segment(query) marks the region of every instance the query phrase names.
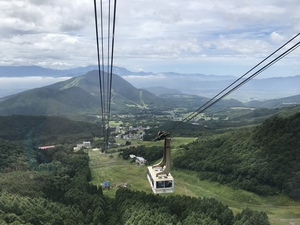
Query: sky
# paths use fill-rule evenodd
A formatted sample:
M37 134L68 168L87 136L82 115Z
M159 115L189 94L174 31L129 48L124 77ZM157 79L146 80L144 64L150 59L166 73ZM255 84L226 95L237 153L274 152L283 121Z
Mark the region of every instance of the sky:
M114 57L114 65L127 68L132 71L193 73L240 76L249 69L294 36L300 32L300 7L299 0L207 0L117 0ZM95 33L94 0L0 0L0 66L17 65L34 65L56 69L64 69L97 64L96 40ZM289 76L300 75L300 47L264 73L266 77L277 76ZM107 18L108 10L108 0L103 0L103 18Z

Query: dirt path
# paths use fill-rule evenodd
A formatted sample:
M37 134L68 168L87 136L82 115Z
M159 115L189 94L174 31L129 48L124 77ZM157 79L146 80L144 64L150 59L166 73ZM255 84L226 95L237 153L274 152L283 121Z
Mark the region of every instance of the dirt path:
M187 197L188 195L188 190L186 186L184 184L185 194Z

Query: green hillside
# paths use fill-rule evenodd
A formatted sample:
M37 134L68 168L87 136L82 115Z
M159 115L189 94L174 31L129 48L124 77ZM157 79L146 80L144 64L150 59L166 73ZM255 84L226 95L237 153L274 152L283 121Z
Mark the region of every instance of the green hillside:
M272 195L280 193L285 193L296 199L300 199L300 176L299 172L300 168L300 111L298 107L296 112L287 116L276 115L269 118L262 124L256 127L232 129L218 133L211 132L208 134L203 133L195 142L185 147L185 149L178 157L174 159L174 167L186 169L198 172L198 176L202 179L207 179L240 188L257 193L261 195Z
M27 91L17 95L11 97L0 103L0 115L11 115L15 114L22 115L79 115L85 113L94 114L100 111L99 100L95 97L86 92L78 87L72 87L67 89L59 90L55 90L46 86L45 88L40 88Z
M101 111L101 104L98 71L91 71L84 75L72 78L68 80L44 87L34 89L17 94L13 96L7 96L0 101L0 115L59 115L66 116L70 118L82 118L93 115L100 115ZM116 114L129 113L135 112L138 109L157 108L161 109L166 107L166 101L145 90L137 89L118 75L113 75L113 80L111 101L111 111ZM104 83L101 90L105 93L107 92L106 79L104 79ZM109 96L104 96L102 101L106 102Z
M131 111L131 107L128 107L128 105L136 107L148 107L146 106L156 107L156 104L160 105L163 100L145 90L135 88L135 87L125 80L117 75L113 74L112 79L112 112L119 112L119 110L127 111ZM77 77L71 79L66 81L60 82L50 86L52 88L61 90L68 89L72 87L79 87L85 91L91 94L99 99L98 102L100 106L100 87L98 75L98 71L94 70L89 72L84 75ZM104 77L102 85L102 89L105 94L107 91L107 79L109 75L105 73L106 74L101 75ZM104 95L104 99L108 97ZM121 110L119 106L123 106Z
M38 145L55 144L57 143L62 144L76 144L80 140L90 140L96 136L101 136L102 132L99 125L94 124L85 122L75 121L60 117L34 116L30 116L17 115L13 116L0 116L0 138L7 140L13 141L17 141L23 143L29 141L37 147Z

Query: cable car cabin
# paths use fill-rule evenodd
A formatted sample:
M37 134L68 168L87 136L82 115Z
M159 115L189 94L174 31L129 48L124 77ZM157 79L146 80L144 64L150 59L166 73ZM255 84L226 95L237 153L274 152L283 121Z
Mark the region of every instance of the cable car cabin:
M171 174L169 173L168 175L164 174L157 174L163 172L163 168L157 168L159 167L154 168L151 166L148 167L147 176L148 180L152 189L153 193L157 194L168 193L173 193L174 191L174 180Z
M171 174L170 175L171 163L171 149L170 144L171 138L169 138L169 134L165 132L161 131L158 133L158 137L154 140L160 140L164 139L164 141L163 158L161 162L155 165L151 166L148 167L147 176L149 182L153 192L156 194L167 193L173 193L174 191L174 180Z

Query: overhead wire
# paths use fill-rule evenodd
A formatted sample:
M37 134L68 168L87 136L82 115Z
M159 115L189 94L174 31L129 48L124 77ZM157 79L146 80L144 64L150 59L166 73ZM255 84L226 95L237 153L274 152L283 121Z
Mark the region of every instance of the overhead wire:
M104 73L105 71L104 66L105 62L104 61L104 35L103 26L104 28L103 22L104 24L103 17L103 0L100 0L100 5L101 15L100 19L101 17L101 47L102 53L101 57L102 61L102 78L104 83L104 78L105 74Z
M112 7L111 0L109 0L108 9L108 18L109 18L107 26L107 55L107 78L106 76L107 82L106 100L107 104L107 118L106 129L107 127L106 137L107 143L106 141L106 146L108 149L108 141L110 133L110 124L111 106L112 92L113 72L113 68L114 48L115 26L116 20L116 0L115 0L113 5ZM111 9L113 6L113 10L112 23L111 22ZM112 30L111 28L112 25Z
M216 95L208 101L201 107L203 107L208 104L216 98L222 93L228 89L243 78L252 71L263 63L276 53L279 51L291 42L300 35L300 33L296 35L291 39L276 50L263 60L257 64L245 73L239 78L229 85ZM190 115L186 118L185 117L184 121L189 119L189 117L193 116L192 114L197 113L197 110Z
M111 19L111 0L109 0L108 3L108 9L107 7L108 13L107 30L107 68L106 66L107 75L106 73L107 77L106 82L107 84L106 89L107 87L106 93L107 111L109 108L109 96L110 78L110 69L109 71L110 53L111 49L110 42L110 37ZM107 127L109 126L108 124Z
M97 61L98 71L99 87L100 97L101 115L102 129L103 135L105 132L105 128L104 107L104 101L102 93L103 91L102 85L103 86L101 70L100 65L100 54L99 39L98 24L98 20L97 7L96 0L94 0L94 5L95 23L96 36L97 54Z
M111 0L109 0L108 7L107 30L107 37L104 37L104 33L103 2L104 1L100 0L100 12L101 16L100 29L101 34L99 38L97 6L96 0L94 0L95 22L96 32L98 68L99 86L100 95L101 103L101 111L102 125L104 142L103 147L105 152L108 147L109 131L109 125L111 109L112 89L112 81L114 49L115 26L116 20L116 5L117 1L114 0L114 5L113 16L111 16ZM113 18L112 27L113 25L112 42L111 39L111 19ZM105 56L105 50L104 52L105 45L107 48L107 58ZM99 39L101 39L101 54L100 52L100 48ZM104 44L104 39L106 40L106 44ZM104 62L106 58L108 62ZM107 64L105 68L105 63Z
M109 125L111 107L112 91L112 75L113 69L114 47L115 32L116 14L116 0L114 0L114 4L112 36L112 41L110 44L110 34L111 26L110 22L111 16L111 1L109 0L108 12L108 16L107 53L107 75L106 79L107 83L106 90L102 83L105 81L104 59L103 28L103 17L102 0L100 4L101 6L101 32L102 54L102 75L101 77L100 62L99 39L98 31L97 14L96 0L94 0L95 16L96 31L97 47L98 63L99 83L101 99L101 109L102 121L103 127L105 131L103 132L105 141L105 146L108 147ZM242 81L241 80L248 74L261 65L286 46L290 43L296 38L300 35L300 32L291 39L263 60L257 64L228 86L200 107L174 126L171 131L175 130L179 125L185 122L189 122L201 113L243 85L268 68L299 47L300 41L291 47L283 53L276 57L276 58L244 80ZM241 82L232 88L233 85L240 81ZM107 105L104 104L106 101ZM101 78L103 75L103 79ZM225 93L223 92L228 91ZM230 88L232 89L228 90Z
M300 46L300 42L297 43L284 52L278 56L273 60L253 74L222 95L222 93L223 93L239 81L256 68L280 50L282 49L290 43L300 35L300 33L299 33L296 35L283 45L255 66L240 77L208 101L181 121L171 128L171 131L173 131L180 125L185 122L189 122L201 113L222 99L238 88L243 85L262 72L268 68L293 51ZM216 97L221 96L218 98Z
M281 55L277 57L265 66L255 73L243 81L233 88L228 91L215 101L210 104L201 110L200 110L197 112L198 114L202 112L214 104L219 101L223 98L230 94L232 92L237 89L241 86L248 82L256 76L274 64L287 55L298 47L299 47L300 43L299 41L297 44L296 44L292 47L283 53ZM193 119L193 118L198 115L195 115L188 120L186 121L188 122Z
M116 16L116 4L117 0L114 0L114 6L113 19L113 23L112 36L111 51L110 64L109 75L108 100L108 128L109 130L109 124L111 112L111 107L112 93L113 71L114 56L114 52L115 34ZM109 131L108 130L108 135L109 135Z
M115 36L116 14L116 4L117 0L114 0L114 8L113 19L113 23L112 40L112 45L111 56L110 61L111 59L110 66L110 78L109 95L109 106L108 111L110 116L110 112L111 108L110 109L111 104L111 100L112 94L111 96L112 90L112 78L113 70L114 56L114 52Z

